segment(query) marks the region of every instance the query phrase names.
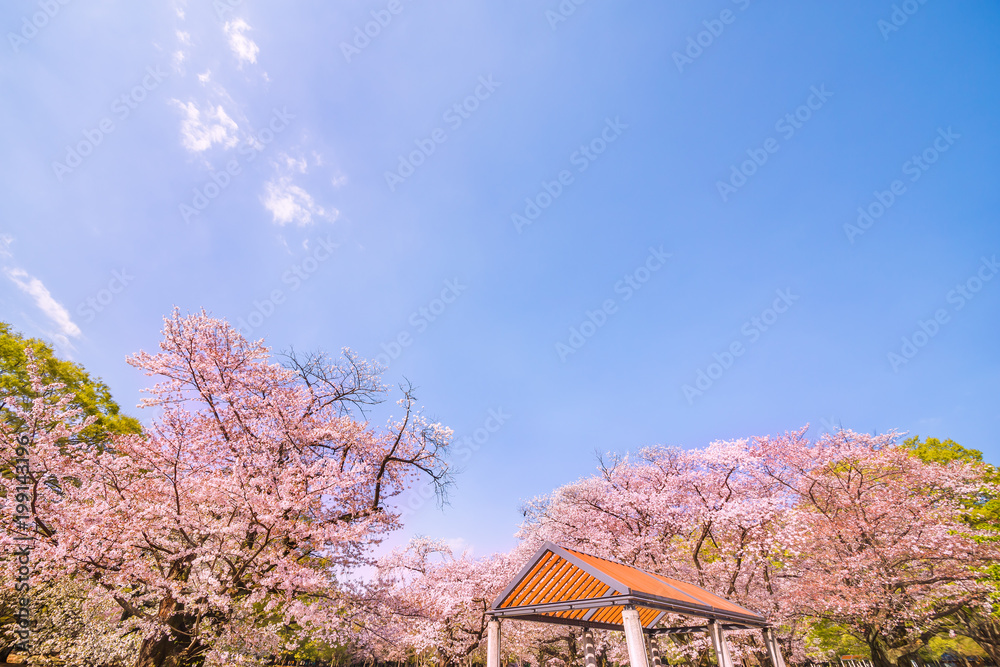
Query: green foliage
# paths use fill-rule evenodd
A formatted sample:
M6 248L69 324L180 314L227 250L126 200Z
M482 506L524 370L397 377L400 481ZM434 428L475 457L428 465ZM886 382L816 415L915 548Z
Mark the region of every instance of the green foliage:
M979 492L965 501L966 511L965 520L974 531L974 539L982 543L1000 541L1000 469L984 462L982 453L977 450L965 448L949 439L943 442L933 437L921 442L918 435L904 441L904 445L910 448L916 456L925 461L945 465L957 460L973 464L980 470L983 487ZM979 644L968 638L940 635L931 640L920 655L932 659L939 659L942 654L948 652L964 655L978 655L983 654ZM1000 604L1000 563L994 563L979 570L983 576L979 581L988 585L993 591L990 597L995 606ZM984 616L967 610L964 614L967 619L975 617L973 625L980 626L991 622L995 628L1000 617L1000 609ZM975 629L968 622L958 625L968 631Z
M20 430L17 420L8 410L2 410L5 404L15 400L26 407L34 395L28 373L26 347L31 348L38 363L43 381L47 383L59 382L66 386L59 391L60 395L74 395L72 406L83 410L84 415L94 417L96 421L81 432L79 440L102 448L113 435L142 432L139 421L122 413L120 407L113 399L109 387L98 379L94 379L78 364L57 358L49 345L38 339L26 338L11 329L10 325L0 321L0 401L0 417Z
M967 449L950 439L943 441L933 438L928 438L922 443L918 434L905 440L903 444L912 450L915 455L922 460L929 463L947 464L955 460L959 460L976 463L983 463L983 453L974 449Z
M817 620L810 628L805 640L809 657L821 661L835 659L840 656L849 655L856 655L869 656L869 648L867 644L852 633L848 627L843 625L824 620Z
M9 408L15 405L28 409L35 395L28 372L28 358L24 349L31 347L44 383L59 383L66 385L51 396L52 401L72 394L71 406L83 410L83 418L92 416L96 420L77 436L78 440L96 447L104 447L114 435L141 433L141 425L137 420L122 413L106 385L98 379L92 378L80 365L57 358L52 348L43 341L22 336L5 323L0 322L0 418L17 432L25 427ZM34 604L40 619L34 630L36 641L65 642L67 637L80 635L80 628L96 628L94 619L82 620L91 610L85 610L80 599L68 593L76 584L69 580L59 580L48 588L35 591ZM14 602L17 597L4 581L0 589L0 647L14 643L12 634ZM113 638L106 632L91 633L94 646L105 640L111 642ZM0 474L12 475L9 464L0 459ZM113 611L120 611L115 604Z
M940 634L930 639L927 644L919 653L923 659L939 661L943 655L948 654L962 656L976 656L983 657L987 654L977 643L967 637L959 636L951 637L946 634Z
M976 466L982 476L983 490L967 500L966 522L979 533L977 538L984 541L1000 541L1000 495L993 490L1000 485L1000 471L994 466L983 462L983 455L979 450L968 449L949 439L943 442L933 437L921 442L918 435L904 440L904 446L910 448L915 456L927 462L947 465L955 460L970 463Z

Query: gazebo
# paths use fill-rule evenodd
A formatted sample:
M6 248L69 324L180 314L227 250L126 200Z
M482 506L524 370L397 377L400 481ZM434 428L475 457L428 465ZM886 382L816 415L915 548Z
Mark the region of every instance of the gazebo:
M724 632L736 629L760 629L773 667L786 667L774 633L763 616L695 585L546 542L497 598L488 611L488 646L487 667L500 667L501 619L509 619L583 627L585 667L597 667L592 629L624 630L631 667L660 667L659 652L653 639L656 635L705 632L709 634L720 667L734 667ZM657 627L668 612L705 619L706 624L683 627Z

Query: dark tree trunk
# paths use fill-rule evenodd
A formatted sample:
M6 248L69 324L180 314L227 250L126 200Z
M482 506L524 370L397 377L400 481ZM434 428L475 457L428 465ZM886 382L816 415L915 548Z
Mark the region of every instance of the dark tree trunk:
M966 608L958 612L956 616L961 628L959 632L976 642L987 654L995 667L1000 667L1000 621L996 617Z
M137 663L137 667L200 667L204 664L205 656L205 647L197 641L192 642L188 637L184 636L179 637L173 634L150 640L145 640L141 645Z
M883 637L877 631L865 632L865 642L869 646L872 664L876 667L898 667L890 656L890 647Z
M161 603L157 614L159 621L167 627L168 632L155 639L145 639L141 644L136 667L200 667L204 664L205 654L208 648L198 637L197 619L185 610L183 603L177 601L168 593ZM172 562L169 574L169 580L186 582L190 574L191 556Z
M153 639L146 639L141 644L136 667L202 667L207 647L195 636L194 618L189 614L184 613L183 604L177 602L169 596L161 602L158 616L170 629L169 633Z

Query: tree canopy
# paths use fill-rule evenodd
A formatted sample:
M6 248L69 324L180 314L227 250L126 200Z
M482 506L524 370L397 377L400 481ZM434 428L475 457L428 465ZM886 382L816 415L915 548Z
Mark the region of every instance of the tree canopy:
M49 344L39 339L27 338L13 330L9 324L0 321L0 418L9 421L14 429L23 428L14 412L4 407L14 401L24 409L34 396L26 349L31 349L36 362L39 380L45 385L61 384L62 388L52 389L54 396L69 396L71 408L80 410L80 418L92 417L92 422L72 436L94 446L104 446L114 435L137 434L142 430L139 421L123 412L112 396L109 387L98 378L92 378L80 364L58 358Z

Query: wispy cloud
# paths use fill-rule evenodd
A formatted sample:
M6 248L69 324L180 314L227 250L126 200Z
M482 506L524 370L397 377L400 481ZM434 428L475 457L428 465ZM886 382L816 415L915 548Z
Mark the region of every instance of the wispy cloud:
M283 152L272 162L278 174L265 184L261 202L271 214L275 223L282 226L292 224L299 226L308 226L321 219L331 222L335 221L339 215L339 211L319 205L305 189L294 183L294 174L307 174L309 165L304 157L295 158Z
M242 19L237 19L224 25L224 29L229 41L230 48L237 57L241 65L246 62L255 64L259 50L259 46L244 34L252 28Z
M284 154L282 156L285 163L285 167L292 171L304 174L307 172L308 164L305 158L296 159Z
M20 289L34 300L35 304L56 326L58 330L54 337L61 338L60 342L68 344L68 336L77 337L81 336L81 330L72 320L69 313L63 305L56 301L44 284L37 278L31 276L25 271L21 269L4 267L3 272Z
M181 126L181 137L184 147L193 152L202 152L208 149L214 144L218 143L227 148L233 148L239 141L237 134L238 126L226 113L221 105L211 106L203 113L194 102L184 103L174 99L173 104L183 111L184 116Z
M266 209L271 212L274 222L282 226L294 223L299 226L306 226L314 223L317 217L331 221L335 220L338 215L338 211L319 206L308 192L295 184L290 176L282 176L274 179L265 184L265 192L261 200Z

